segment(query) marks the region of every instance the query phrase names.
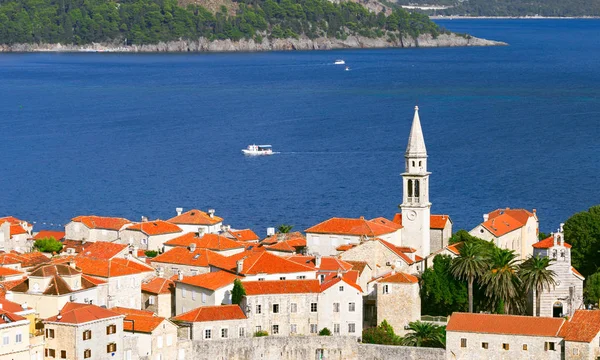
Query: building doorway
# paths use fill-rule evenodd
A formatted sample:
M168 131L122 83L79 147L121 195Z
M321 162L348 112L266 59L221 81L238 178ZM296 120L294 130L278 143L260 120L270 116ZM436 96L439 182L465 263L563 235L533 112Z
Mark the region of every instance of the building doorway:
M553 317L557 318L558 317L563 317L563 304L560 302L555 302L553 306Z

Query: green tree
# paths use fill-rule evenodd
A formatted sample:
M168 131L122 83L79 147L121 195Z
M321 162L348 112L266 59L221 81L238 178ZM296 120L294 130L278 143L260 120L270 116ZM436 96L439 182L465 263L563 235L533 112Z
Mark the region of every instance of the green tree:
M369 328L363 329L362 338L363 343L379 344L384 345L400 345L402 340L399 336L396 335L392 326L384 319L381 324L376 327Z
M254 333L254 337L261 337L268 336L268 332L264 330L259 330Z
M39 239L34 242L34 248L41 252L57 253L62 249L63 245L60 241L58 241L53 237L48 237L50 238L45 238Z
M433 266L425 270L421 277L421 298L422 314L437 316L446 316L454 312L463 312L468 310L468 295L466 283L456 279L452 274L450 270L452 262L452 258L447 255L436 255L433 261Z
M452 274L457 278L461 280L466 280L468 285L468 290L469 312L473 313L473 286L476 279L481 278L488 268L488 263L486 251L483 247L475 242L471 241L470 242L466 242L459 248L459 256L455 258L452 264L451 269Z
M587 303L597 305L600 299L600 271L587 277L585 284L584 291L584 297Z
M497 303L503 301L503 313L510 314L512 309L515 313L523 310L524 293L521 288L521 282L518 276L518 269L519 269L517 257L513 250L494 248L490 254L489 260L490 264L488 269L482 277L482 284L486 286L485 293L491 299Z
M277 231L280 233L288 233L292 230L293 226L293 225L286 224L282 224L278 226Z
M231 296L232 300L231 299L232 304L236 304L238 305L241 303L242 299L246 294L246 293L245 289L242 283L239 279L235 279L234 282L234 287L233 287Z
M322 329L321 329L318 334L320 336L331 336L331 331L326 327Z
M405 346L428 347L441 348L445 348L445 327L426 322L416 321L409 323L408 327L409 331L402 339L401 344Z
M548 268L554 260L547 257L531 256L526 261L521 264L519 274L521 281L525 287L525 292L535 291L536 309L536 316L540 316L540 295L545 290L549 290L557 285L555 278L556 275L554 271Z
M149 258L153 258L157 256L158 255L158 251L150 250L148 250L143 253Z
M587 211L580 212L572 216L565 222L564 231L565 241L571 245L571 254L572 264L582 275L586 277L595 273L600 269L600 205L592 207Z

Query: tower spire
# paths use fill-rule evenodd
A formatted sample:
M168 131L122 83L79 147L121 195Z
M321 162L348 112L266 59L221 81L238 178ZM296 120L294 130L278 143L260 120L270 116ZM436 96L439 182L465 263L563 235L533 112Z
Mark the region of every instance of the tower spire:
M415 111L412 125L410 133L407 147L405 157L427 157L427 153L426 149L422 130L418 110L419 110L418 106L415 106Z

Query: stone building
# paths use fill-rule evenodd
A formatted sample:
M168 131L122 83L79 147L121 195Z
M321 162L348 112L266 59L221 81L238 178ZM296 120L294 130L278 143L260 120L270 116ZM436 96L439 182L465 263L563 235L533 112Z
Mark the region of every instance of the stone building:
M405 328L411 322L421 320L421 311L420 290L417 277L404 273L392 271L392 272L372 281L372 291L367 298L371 300L375 294L376 320L375 324L372 322L368 325L378 325L385 319L394 329L396 334L403 336L406 332Z
M180 272L183 276L192 276L210 272L210 265L217 263L221 264L225 263L230 264L235 264L235 262L222 255L207 249L197 249L192 245L189 249L184 247L175 247L156 257L149 260L152 266L163 273L165 277L178 276Z
M43 320L45 336L45 358L80 359L123 359L123 315L95 305L69 302L63 307L58 315Z
M316 279L316 271L308 265L297 263L265 251L254 251L250 250L238 254L227 257L224 261L218 261L211 265L212 272L219 269L234 273L242 277L242 281L267 280L306 279Z
M600 356L600 310L576 310L574 314L562 327L560 334L564 341L564 349L565 359L574 360L597 360Z
M382 239L374 239L376 240L365 241L358 245L352 247L339 255L340 259L347 261L366 261L371 269L373 269L373 276L376 277L391 272L394 268L395 270L415 274L420 273L423 269L423 259L417 256L411 248L405 248L396 246Z
M142 293L142 310L147 310L157 314L159 316L169 318L175 315L175 286L172 280L162 277L156 277L142 283L141 287Z
M446 359L451 360L474 359L527 359L562 360L564 355L563 350L563 340L559 335L561 328L565 322L565 318L551 318L509 315L500 315L469 313L453 313L450 317L446 330Z
M543 240L538 242L533 245L533 256L547 257L554 260L549 267L555 274L556 286L549 290L546 290L540 294L540 303L539 316L554 317L573 316L576 310L584 308L583 295L583 286L584 278L571 264L571 245L564 242L564 234L561 227L558 232ZM532 316L538 314L534 293L531 293L529 299L529 312Z
M361 287L357 285L355 281L350 280L350 273L342 274L341 271L336 274L332 274L327 278L322 281L320 293L318 297L318 329L328 328L333 336L362 336L363 322L363 311L356 311L356 307L363 308L363 291ZM354 308L349 304L355 304Z
M453 223L449 215L441 214L443 215L431 214L430 217L430 250L432 254L439 251L448 245L449 240L452 235ZM398 213L393 217L393 222L402 225L402 213Z
M0 218L0 251L11 252L9 251L26 252L32 251L31 250L33 243L30 239L32 236L33 226L27 222L11 216Z
M177 247L181 247L190 248L194 247L197 249L205 249L213 251L225 256L231 256L243 252L245 249L245 245L236 241L220 235L218 234L206 234L199 236L193 233L186 233L186 234L179 236L164 243L165 251Z
M43 353L43 337L39 336L34 336L29 331L32 321L25 317L0 307L0 341L2 341L0 348L0 359L13 360L33 360L42 359Z
M119 242L123 244L128 244L143 250L162 251L163 249L164 243L183 234L183 230L175 224L166 221L158 220L146 221L126 226L119 231Z
M197 209L190 210L184 213L182 208L176 208L177 216L167 220L170 222L177 225L186 233L194 233L198 234L217 233L220 231L223 224L223 219L215 215L215 209L209 209L207 213Z
M473 236L489 241L493 241L496 246L503 249L513 250L524 260L533 253L533 245L538 241L539 227L539 223L535 209L531 212L524 209L507 209L498 209L483 216L483 222L469 232Z
M213 340L230 339L252 337L254 333L248 326L246 316L239 305L224 305L222 306L210 306L200 307L174 317L172 320L183 326L189 327L190 339L194 340L209 341Z
M225 271L217 271L199 275L186 277L175 281L175 301L177 305L174 313L181 314L198 307L203 306L211 306L227 304L231 304L231 292L233 288L233 281L241 277Z
M114 217L88 216L77 216L65 225L65 239L93 242L98 241L105 241L109 242L117 240L119 237L119 230L126 225L131 223L129 219Z

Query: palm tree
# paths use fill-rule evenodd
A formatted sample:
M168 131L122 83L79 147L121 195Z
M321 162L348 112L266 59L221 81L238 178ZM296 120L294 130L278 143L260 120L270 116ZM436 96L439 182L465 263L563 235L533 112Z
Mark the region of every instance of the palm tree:
M285 234L290 232L292 230L293 226L294 225L284 224L280 224L277 229L279 233Z
M468 284L469 312L473 313L473 288L474 280L481 277L484 274L488 267L488 263L482 247L476 243L472 242L465 242L460 248L458 257L453 260L451 267L451 273L460 280L467 280Z
M445 348L445 327L426 322L417 321L409 323L408 329L411 331L402 338L401 345L405 346L428 347L432 347Z
M557 285L555 278L556 275L554 271L548 268L554 260L547 257L542 257L538 256L530 256L525 262L521 264L520 272L519 274L527 292L535 290L536 312L535 316L540 316L540 295L545 290L549 290Z
M498 248L494 248L490 254L490 267L482 277L482 282L486 287L485 294L494 300L503 304L503 310L507 315L512 308L516 311L521 310L523 294L521 290L521 282L518 276L518 262L517 255L511 250L502 249Z

